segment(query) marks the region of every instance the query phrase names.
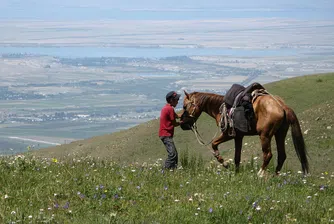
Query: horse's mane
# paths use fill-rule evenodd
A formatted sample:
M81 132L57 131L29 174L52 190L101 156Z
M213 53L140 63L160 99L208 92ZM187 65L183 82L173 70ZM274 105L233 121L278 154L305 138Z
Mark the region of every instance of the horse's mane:
M194 92L190 95L193 95L196 100L196 104L197 104L201 107L202 107L209 104L213 106L218 106L219 108L224 101L224 97L225 96L212 93L196 92Z

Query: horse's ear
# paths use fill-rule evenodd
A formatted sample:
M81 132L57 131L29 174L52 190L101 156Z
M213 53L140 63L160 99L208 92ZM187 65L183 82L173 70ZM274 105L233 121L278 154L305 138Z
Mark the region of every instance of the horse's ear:
M188 100L190 99L189 94L184 90L185 95Z

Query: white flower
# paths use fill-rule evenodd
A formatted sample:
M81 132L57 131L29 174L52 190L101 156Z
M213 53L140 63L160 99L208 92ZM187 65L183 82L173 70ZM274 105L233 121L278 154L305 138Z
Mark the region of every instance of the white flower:
M181 200L176 199L173 201L178 202Z
M261 208L262 207L258 206L256 208L257 211L261 210Z
M29 215L28 218L31 219L32 219L32 215Z
M6 193L4 197L6 199L8 199L9 197Z
M307 196L307 200L308 199L312 198L312 196Z
M14 211L12 211L11 214L14 215L17 213Z

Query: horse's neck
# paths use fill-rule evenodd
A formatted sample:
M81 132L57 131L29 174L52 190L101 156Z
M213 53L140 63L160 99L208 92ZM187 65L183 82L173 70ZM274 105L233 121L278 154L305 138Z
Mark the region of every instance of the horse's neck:
M205 101L202 102L201 107L202 111L206 113L210 116L214 118L215 119L217 119L217 116L220 116L220 106L221 106L223 102L223 98L219 99L213 99L209 97L207 97Z

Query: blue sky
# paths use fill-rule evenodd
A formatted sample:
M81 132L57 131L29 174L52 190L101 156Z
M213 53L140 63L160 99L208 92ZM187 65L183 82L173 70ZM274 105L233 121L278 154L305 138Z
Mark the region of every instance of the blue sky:
M186 0L181 1L173 0L165 1L167 0L0 0L0 19L17 19L21 18L28 19L101 19L196 19L197 16L200 19L212 19L232 17L286 17L327 19L334 17L334 0L278 0L274 1L266 0L258 0L254 1L246 0L208 0L204 1Z

